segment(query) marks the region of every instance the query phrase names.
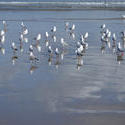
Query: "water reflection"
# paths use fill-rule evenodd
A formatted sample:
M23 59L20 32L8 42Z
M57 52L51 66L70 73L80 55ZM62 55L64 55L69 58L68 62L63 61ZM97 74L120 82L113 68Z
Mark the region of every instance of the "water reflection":
M106 53L105 52L106 47L105 42L102 42L101 49L102 54Z
M14 66L17 60L18 60L18 56L15 54L14 54L11 59L12 59L12 63Z
M48 59L48 63L50 67L52 64L52 54L50 54Z
M31 75L34 73L34 72L38 67L35 65L31 65L29 70Z
M83 57L82 56L78 56L77 59L77 68L79 71L82 65L83 67Z
M56 69L58 69L60 64L61 64L60 59L60 57L58 55L56 58L55 65Z

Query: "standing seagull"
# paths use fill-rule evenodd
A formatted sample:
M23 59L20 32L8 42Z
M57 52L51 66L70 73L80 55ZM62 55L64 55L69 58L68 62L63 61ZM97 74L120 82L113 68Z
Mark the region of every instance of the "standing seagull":
M11 45L11 47L14 53L18 50L15 44L15 42L12 42Z
M28 29L26 28L25 27L22 34L25 35L29 34L28 33Z
M113 43L112 44L112 48L114 54L116 50L116 38L117 40L115 33L113 33L112 38Z
M75 24L74 23L70 29L71 33L74 32L75 28Z
M48 48L48 51L49 55L52 55L53 51L50 45Z
M40 41L41 39L41 34L39 33L36 38L37 41Z
M104 25L103 23L101 26L101 34L103 34L106 27L105 23Z
M40 60L32 53L34 52L30 52L29 58L31 61L35 61L33 60L37 61Z
M51 32L55 33L57 29L56 30L56 26L53 26L51 30Z
M123 60L124 52L124 51L121 46L120 42L118 42L117 47L117 53L116 51L117 57L118 62L119 61Z
M59 51L57 47L55 50L55 53L58 58L59 56Z
M45 34L46 39L48 39L49 35L47 31Z
M61 43L64 49L65 46L69 46L68 45L64 40L64 38L61 38Z
M5 20L2 21L4 28L5 33L7 30L7 24Z
M89 34L88 33L87 31L83 37L85 40L87 39Z

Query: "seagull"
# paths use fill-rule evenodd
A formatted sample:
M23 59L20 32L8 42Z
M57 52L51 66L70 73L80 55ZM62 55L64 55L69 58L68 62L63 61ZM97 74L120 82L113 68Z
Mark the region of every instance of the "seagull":
M55 50L56 57L57 56L59 56L59 51L57 47Z
M51 54L53 53L53 51L50 45L48 48L48 53Z
M34 60L38 60L36 61L40 60L32 53L34 52L30 52L29 58L30 57L29 59L33 61Z
M106 27L105 23L104 25L103 23L101 26L102 31L100 32L103 34Z
M105 23L104 25L103 23L101 26L101 29L105 29L106 27Z
M122 34L121 38L123 43L124 49L125 47L125 31L121 32Z
M49 35L47 31L45 34L46 39L48 39Z
M3 30L0 31L0 36L1 36L5 35L5 31Z
M3 35L4 36L0 36L0 41L3 45L5 41L5 36Z
M88 49L88 43L84 41L83 42L82 40L81 45L83 45L83 48Z
M77 42L76 47L79 48L81 44L80 42Z
M53 41L56 42L57 40L56 36L54 34L53 39Z
M0 46L0 50L3 55L5 55L5 48L1 47Z
M106 42L105 37L104 39L104 35L102 35L101 40L102 42Z
M107 37L110 38L111 37L111 33L110 30L107 34Z
M63 47L65 46L69 46L68 45L64 40L64 38L61 38L61 43Z
M74 52L78 55L76 56L83 56L83 54L81 48L77 48L78 49Z
M109 33L109 29L106 29L104 33L107 34Z
M119 54L124 52L124 51L121 46L120 42L118 42L117 47L117 53Z
M22 33L21 32L19 40L22 42L24 39L24 37Z
M87 38L88 35L85 35L85 37L81 37L82 38L81 43L81 45L84 47L82 48L88 49L88 44L89 43L85 42L85 38ZM87 34L87 33L86 32L86 34Z
M74 23L70 29L72 32L75 30L75 25Z
M117 57L117 61L123 60L124 52L124 51L121 46L120 42L118 42L117 45L117 49L116 53ZM119 63L120 63L120 62L119 61Z
M123 31L121 33L123 38L124 36L125 38L125 31Z
M22 34L25 35L29 34L28 33L28 29L26 28L24 28L24 30Z
M115 40L117 39L115 33L113 33L112 38L113 41L117 41Z
M76 49L75 54L76 52L77 56L83 56L84 49L83 45L79 44L81 45Z
M4 19L2 22L5 27L6 25L6 21Z
M74 41L75 39L75 34L73 33L71 33L71 36Z
M31 52L33 52L33 45L30 45L29 50Z
M15 42L12 42L11 45L11 47L15 53L17 50L18 50L15 44Z
M25 27L24 22L21 22L21 26L24 27Z
M51 32L55 33L56 31L56 26L53 26L52 30L51 28Z
M80 37L80 41L83 41L84 40L84 36L82 34Z
M41 34L39 33L36 38L37 41L41 40Z
M88 38L88 33L87 31L83 37L85 40Z

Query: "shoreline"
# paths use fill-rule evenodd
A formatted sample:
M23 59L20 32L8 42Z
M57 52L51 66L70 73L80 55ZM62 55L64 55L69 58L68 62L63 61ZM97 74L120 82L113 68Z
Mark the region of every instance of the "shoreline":
M15 10L19 9L20 10L22 9L29 10L31 9L36 10L34 9L39 10L49 10L47 9L56 10L80 10L93 9L106 10L104 9L111 10L125 10L125 2L0 2L0 10Z

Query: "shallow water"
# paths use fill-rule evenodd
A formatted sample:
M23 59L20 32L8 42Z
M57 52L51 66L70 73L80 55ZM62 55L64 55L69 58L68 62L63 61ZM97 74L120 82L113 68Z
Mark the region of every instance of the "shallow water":
M5 55L0 54L0 125L28 125L26 124L35 125L39 125L43 124L50 125L84 125L91 125L89 124L98 125L108 124L113 125L124 125L125 121L125 77L124 79L125 71L125 59L119 64L116 59L116 57L108 47L103 55L100 50L101 45L100 40L100 25L105 23L109 29L117 34L119 41L120 37L119 33L124 30L125 22L124 20L120 19L121 15L125 13L125 11L105 11L103 10L99 11L86 10L82 11L0 11L0 20L7 20L7 27L6 40L3 46L6 51ZM64 37L70 46L66 47L66 53L64 56L64 60L60 60L57 66L55 56L50 67L48 63L48 55L44 43L44 33L51 30L50 29L53 25L57 25L57 41L59 41L60 37ZM19 47L19 34L21 30L20 24L22 20L29 30L28 38L30 43L24 43L24 53L17 52L18 58L13 66L12 61L13 52L11 49L11 42L14 40ZM74 42L79 40L79 34L89 32L89 37L87 41L89 45L89 48L83 58L83 66L79 67L77 65L77 61L75 53L75 46ZM40 58L39 62L33 63L29 61L27 52L29 45L38 33L42 33L43 36L41 41L42 49L42 53L35 53ZM67 21L76 25L76 40L69 39L64 30L64 23ZM2 22L0 23L0 29L2 29ZM53 48L58 45L52 44Z

